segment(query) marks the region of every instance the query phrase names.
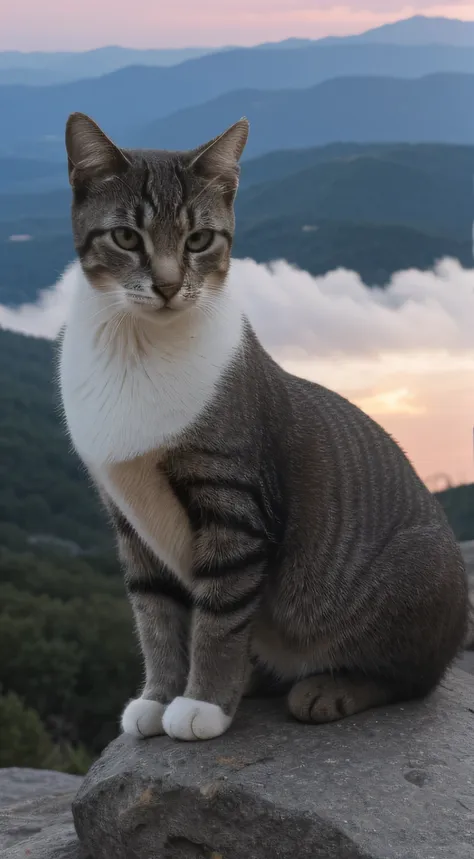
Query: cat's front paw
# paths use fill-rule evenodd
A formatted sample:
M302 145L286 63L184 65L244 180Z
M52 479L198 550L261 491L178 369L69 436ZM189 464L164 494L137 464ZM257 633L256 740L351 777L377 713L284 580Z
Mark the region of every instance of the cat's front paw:
M123 732L140 738L144 738L164 734L165 732L163 725L163 715L165 711L165 705L153 700L138 698L129 702L122 715L121 724Z
M173 739L190 741L211 739L224 733L231 723L232 718L226 715L218 705L185 697L176 697L167 708L163 717L163 728L167 735Z

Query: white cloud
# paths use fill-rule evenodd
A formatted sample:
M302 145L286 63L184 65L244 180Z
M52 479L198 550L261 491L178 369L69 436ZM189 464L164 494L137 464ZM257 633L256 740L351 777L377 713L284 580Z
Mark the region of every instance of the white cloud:
M355 273L341 269L319 277L314 277L281 261L266 265L249 260L234 260L230 277L231 286L238 295L264 345L281 360L304 361L316 357L356 356L369 358L377 355L403 351L424 352L432 350L460 353L474 348L474 270L464 270L457 261L444 260L432 271L409 270L395 274L386 290L368 288ZM69 300L74 284L74 265L68 267L55 286L42 292L38 302L13 309L0 306L0 327L36 336L55 338L65 319Z
M386 290L368 288L353 271L337 270L320 277L314 277L283 262L260 266L250 260L234 261L231 279L236 290L240 292L253 324L266 347L283 359L306 359L316 356L354 355L367 357L394 351L421 351L430 349L460 351L474 347L474 271L463 269L457 261L444 260L432 271L409 270L395 274Z
M42 291L36 303L22 305L17 308L12 308L0 305L0 327L9 330L37 337L52 339L56 337L66 318L68 305L74 285L74 274L76 262L67 267L63 274L56 284L50 288Z

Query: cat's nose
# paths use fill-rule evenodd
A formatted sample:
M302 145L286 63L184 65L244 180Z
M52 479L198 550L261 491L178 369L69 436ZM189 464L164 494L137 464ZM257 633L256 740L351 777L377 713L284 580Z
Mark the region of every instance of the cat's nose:
M180 269L177 260L170 256L161 256L153 261L152 269L153 273L152 286L153 291L167 300L171 299L179 290L182 284L182 279Z
M159 295L167 300L171 299L181 288L181 283L156 282L155 280L152 285L152 289L155 294Z

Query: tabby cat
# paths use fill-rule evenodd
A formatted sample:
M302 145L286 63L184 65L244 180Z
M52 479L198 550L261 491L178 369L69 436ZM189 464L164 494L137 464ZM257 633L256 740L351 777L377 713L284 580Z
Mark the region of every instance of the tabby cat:
M234 228L233 204L238 182L238 163L248 137L248 122L242 119L220 136L195 150L178 152L119 149L88 116L76 113L68 119L66 137L70 181L73 190L72 221L77 254L76 288L61 346L60 380L69 434L113 520L145 664L146 678L142 694L127 704L122 717L123 731L142 737L163 733L180 740L208 739L222 734L231 724L243 694L288 685L290 714L303 722L324 723L374 707L426 695L437 685L463 643L467 613L466 577L461 555L443 513L395 442L371 419L336 393L285 372L263 349L227 281Z

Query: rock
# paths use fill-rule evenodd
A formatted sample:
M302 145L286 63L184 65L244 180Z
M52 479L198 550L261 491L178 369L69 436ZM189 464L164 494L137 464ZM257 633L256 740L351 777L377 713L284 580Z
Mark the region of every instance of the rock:
M79 785L82 781L81 777L51 771L17 768L0 769L0 825L0 852L3 859L86 859L86 855L81 849L74 828L71 810L71 802Z
M77 790L82 781L82 777L54 771L14 767L0 769L0 806L11 805L20 801L45 795L69 792Z
M74 828L71 810L71 802L74 796L74 791L49 797L44 797L0 809L0 847L2 859L62 859L86 859L86 854L80 846Z
M428 700L368 712L355 718L323 726L305 726L287 720L278 701L246 701L229 733L208 743L180 744L163 737L142 741L125 736L112 743L86 777L72 806L79 839L95 859L274 859L278 857L308 859L472 859L474 853L474 678L455 670Z

